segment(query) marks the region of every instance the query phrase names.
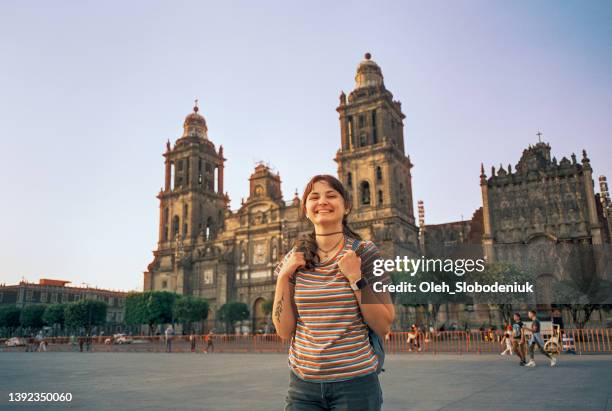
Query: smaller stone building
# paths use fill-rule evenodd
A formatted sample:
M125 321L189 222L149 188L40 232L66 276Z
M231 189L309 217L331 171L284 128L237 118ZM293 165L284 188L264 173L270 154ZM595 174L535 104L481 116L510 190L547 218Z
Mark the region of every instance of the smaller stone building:
M103 301L107 303L108 307L107 314L107 321L110 326L117 325L123 322L124 318L124 304L127 293L125 292L87 287L80 287L66 286L71 282L67 281L52 279L40 279L38 283L31 283L26 281L22 281L18 284L14 285L8 285L4 284L0 285L0 306L9 305L14 305L21 308L29 305L40 304L47 304L76 302L87 299Z

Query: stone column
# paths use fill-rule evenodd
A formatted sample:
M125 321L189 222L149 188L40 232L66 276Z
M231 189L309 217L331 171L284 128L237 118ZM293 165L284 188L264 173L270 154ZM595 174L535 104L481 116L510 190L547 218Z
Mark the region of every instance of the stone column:
M165 167L165 191L169 191L171 186L171 163L170 159L166 156Z

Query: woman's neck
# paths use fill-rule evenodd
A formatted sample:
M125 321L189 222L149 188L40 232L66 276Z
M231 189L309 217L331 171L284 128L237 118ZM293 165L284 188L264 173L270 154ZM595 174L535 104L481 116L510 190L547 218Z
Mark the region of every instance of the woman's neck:
M318 248L325 250L327 250L332 247L342 238L343 234L343 229L341 225L339 226L319 226L315 227L316 241Z

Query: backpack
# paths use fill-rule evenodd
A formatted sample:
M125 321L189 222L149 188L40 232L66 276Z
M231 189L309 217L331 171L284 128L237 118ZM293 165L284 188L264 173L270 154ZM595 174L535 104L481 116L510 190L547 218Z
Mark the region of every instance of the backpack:
M385 371L384 366L385 355L384 346L381 338L368 326L368 335L370 343L372 346L374 353L377 357L378 361L378 365L376 371L377 375ZM352 245L352 249L356 253L362 241L355 239ZM363 271L362 269L362 274L364 274Z

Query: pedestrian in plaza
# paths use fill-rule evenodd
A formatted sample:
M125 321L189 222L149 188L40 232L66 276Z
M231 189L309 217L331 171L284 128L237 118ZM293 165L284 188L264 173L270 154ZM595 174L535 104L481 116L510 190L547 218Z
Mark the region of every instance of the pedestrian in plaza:
M512 344L512 325L508 325L505 330L501 340L501 344L503 348L504 345L506 349L499 354L503 356L506 355L513 355Z
M71 352L72 351L76 351L77 343L77 339L75 335L73 333L70 337Z
M523 366L526 364L525 353L525 337L524 333L523 324L519 313L514 313L513 317L514 321L512 325L512 348L514 352L516 352L520 360L519 365Z
M409 351L413 351L414 346L420 353L421 349L420 340L421 335L420 330L416 325L417 324L412 324L411 329L408 333L408 337L406 341L409 345Z
M210 330L208 334L204 337L206 345L205 352L206 353L210 352L214 352L214 350L213 335L214 335L212 330Z
M536 312L533 309L528 312L529 319L532 320L531 329L531 336L529 340L529 348L530 360L525 366L532 367L536 366L534 359L534 350L536 345L538 346L541 353L547 357L550 361L550 366L552 367L556 366L557 361L555 357L554 357L544 350L544 342L541 335L540 328L540 321L538 320Z
M33 352L36 350L37 344L33 335L31 334L28 335L26 346L26 352Z
M347 219L351 209L349 195L339 180L330 175L317 175L308 182L302 197L300 215L311 228L311 234L299 238L275 269L277 279L273 310L273 321L279 336L290 341L289 356L290 382L284 410L381 410L383 400L378 374L382 365L382 355L375 344L381 341L389 331L395 315L394 307L387 293L374 293L371 286L374 281L381 281L384 277L373 277L373 262L381 257L377 248L371 241L364 241L348 226Z
M172 341L174 337L174 330L172 325L171 324L166 328L165 332L166 352L170 353L172 350Z
M86 351L90 353L92 341L92 338L90 334L87 334L85 341Z
M195 332L192 331L192 332L189 337L191 352L195 352L196 348L196 338Z

